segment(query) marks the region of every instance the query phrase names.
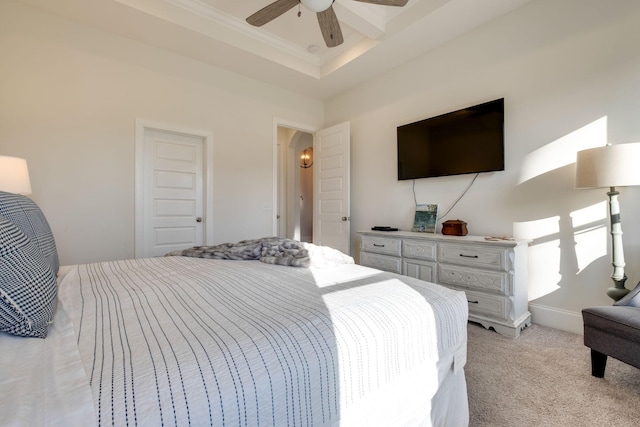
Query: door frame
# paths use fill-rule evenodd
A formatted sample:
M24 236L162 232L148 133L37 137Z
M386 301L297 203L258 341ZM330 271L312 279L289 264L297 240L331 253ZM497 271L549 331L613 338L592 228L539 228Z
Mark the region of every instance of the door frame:
M204 142L203 151L203 196L204 235L205 245L212 245L214 240L213 219L213 131L197 129L175 124L135 118L135 199L134 250L135 258L140 258L144 256L144 214L143 210L144 194L144 155L145 133L146 129L192 136L202 138Z
M288 198L286 185L279 186L281 168L285 168L287 172L298 164L292 166L295 156L294 148L288 145L278 150L278 127L291 129L307 133L314 135L316 131L321 127L300 123L294 122L280 118L274 118L273 123L273 200L272 204L273 208L273 217L272 230L273 236L278 236L278 214L285 220L284 226L286 227L286 221L288 214L286 204L283 211L282 209L281 202L286 201ZM288 179L286 172L283 181Z

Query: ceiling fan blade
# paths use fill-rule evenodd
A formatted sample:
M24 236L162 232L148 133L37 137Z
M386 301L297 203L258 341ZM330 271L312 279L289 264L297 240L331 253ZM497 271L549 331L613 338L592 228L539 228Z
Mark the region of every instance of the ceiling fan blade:
M332 6L324 11L317 13L317 16L320 28L327 47L335 47L343 43L343 38L340 26L336 15Z
M299 4L299 0L277 0L256 12L247 18L246 21L251 25L259 27L275 19Z
M396 6L401 7L406 5L408 1L409 0L355 0L361 2L380 5L391 6Z

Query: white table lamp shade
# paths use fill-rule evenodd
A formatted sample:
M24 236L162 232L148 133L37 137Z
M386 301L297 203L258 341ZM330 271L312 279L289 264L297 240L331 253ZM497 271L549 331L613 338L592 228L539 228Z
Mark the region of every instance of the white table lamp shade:
M640 185L640 143L627 143L623 144L611 145L584 150L577 152L575 184L575 188L587 188L610 187Z
M26 159L7 156L0 156L0 191L25 195L31 194L31 188Z

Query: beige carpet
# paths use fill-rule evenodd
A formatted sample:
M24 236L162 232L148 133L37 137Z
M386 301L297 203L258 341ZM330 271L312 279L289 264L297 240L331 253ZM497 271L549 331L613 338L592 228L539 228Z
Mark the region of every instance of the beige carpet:
M503 337L476 324L470 323L468 329L468 360L465 368L469 395L470 426L537 426L640 426L640 370L609 357L604 379L591 377L590 350L582 344L582 336L536 325L526 328L518 339Z

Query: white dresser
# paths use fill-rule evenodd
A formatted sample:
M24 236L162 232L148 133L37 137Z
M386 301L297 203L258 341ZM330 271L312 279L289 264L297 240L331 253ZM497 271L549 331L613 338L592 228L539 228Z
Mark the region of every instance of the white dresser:
M362 238L360 264L425 280L465 292L469 303L469 320L482 324L486 328L492 328L500 334L512 337L518 337L521 331L531 324L531 315L528 309L527 284L527 251L529 240L506 240L490 241L480 236L448 236L439 234L406 232L370 232L359 232Z

